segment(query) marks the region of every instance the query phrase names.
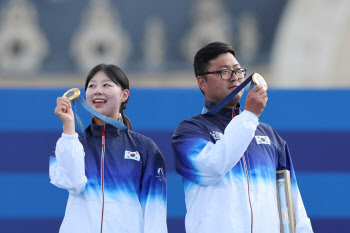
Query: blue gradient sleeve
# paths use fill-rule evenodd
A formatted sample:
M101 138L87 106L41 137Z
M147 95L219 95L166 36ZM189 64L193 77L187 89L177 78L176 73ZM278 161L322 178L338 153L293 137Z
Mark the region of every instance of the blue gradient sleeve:
M49 162L49 168L55 166L57 164L57 160L55 154L55 147L54 147L51 154L50 153Z
M87 179L85 175L85 163L84 159L85 155L83 147L78 138L78 135L68 135L62 134L61 138L58 140L54 151L50 158L49 170L49 174L50 178L52 184L58 187L63 189L67 189L71 194L75 195L79 195L84 189L87 182Z
M167 204L166 193L166 167L164 158L154 142L150 140L142 178L141 189L140 201L142 206L144 218L144 233L163 233L167 232L166 217L166 208Z
M193 160L196 158L207 145L210 142L201 138L185 138L183 139L179 138L173 140L172 144L174 149L174 160L176 169L179 174L188 179L193 181L198 184L202 183L203 176L204 176Z
M259 123L257 117L252 113L244 111L243 113L231 120L223 132L216 126L209 122L202 119L192 119L183 121L176 129L172 138L172 146L174 151L175 165L177 172L184 177L200 185L213 185L220 181L239 161L244 153L247 149L253 137L255 131Z

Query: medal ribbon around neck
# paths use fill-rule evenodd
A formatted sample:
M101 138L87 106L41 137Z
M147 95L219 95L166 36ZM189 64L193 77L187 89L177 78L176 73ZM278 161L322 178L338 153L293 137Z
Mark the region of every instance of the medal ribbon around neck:
M85 133L83 124L77 112L76 103L74 102L77 102L86 110L93 115L101 120L110 124L117 128L121 131L124 131L128 129L124 124L120 122L115 119L108 117L100 113L91 107L86 101L80 94L81 93L79 89L77 88L73 88L69 90L62 96L68 98L73 104L75 109L76 125L77 132L81 137L85 137Z
M258 73L254 73L246 79L242 84L237 87L228 95L222 100L212 108L209 111L205 108L204 107L201 114L214 115L230 102L243 88L251 82L249 89L250 90L259 84L263 85L263 86L266 91L268 87L266 82L263 77L259 74Z

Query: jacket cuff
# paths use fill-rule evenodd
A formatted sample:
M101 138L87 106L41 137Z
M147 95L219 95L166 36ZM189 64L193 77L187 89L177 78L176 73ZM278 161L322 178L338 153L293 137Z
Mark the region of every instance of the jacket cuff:
M258 123L259 119L255 114L247 110L245 110L239 115L242 115L246 117L250 120L254 121L254 122Z
M78 135L76 132L74 135L70 135L62 133L61 138L64 139L70 140L77 139L78 139Z

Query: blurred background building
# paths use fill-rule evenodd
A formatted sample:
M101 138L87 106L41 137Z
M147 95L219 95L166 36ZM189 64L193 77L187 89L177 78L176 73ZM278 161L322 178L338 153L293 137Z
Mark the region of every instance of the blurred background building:
M349 35L350 11L350 4L347 0L327 1L304 1L271 0L265 1L191 0L168 1L152 0L147 1L89 0L49 0L45 1L33 0L1 0L0 5L0 83L6 85L18 84L29 85L34 81L43 84L69 84L80 81L91 67L100 62L117 64L127 71L135 84L145 85L196 86L191 66L195 52L204 45L210 42L220 40L231 44L237 52L239 61L248 68L249 73L258 72L264 75L272 87L326 87L324 88L350 86L349 71L346 67L349 58L350 45L346 42ZM174 82L175 77L182 80Z
M269 0L265 1L219 0L164 1L158 0L44 0L0 0L0 96L3 101L0 120L0 232L57 232L64 214L67 192L58 189L49 184L48 171L48 157L60 134L61 125L54 115L55 99L71 87L82 87L88 71L95 65L103 62L116 64L126 71L131 83L131 96L126 113L131 118L134 129L154 139L166 158L168 168L168 216L169 232L184 232L183 221L185 211L182 184L174 169L170 144L172 132L180 121L199 113L202 107L203 97L198 89L192 66L194 54L199 48L213 41L223 41L232 45L242 66L248 68L248 74L255 72L262 74L269 84L269 102L261 120L272 125L288 142L293 155L299 184L304 202L316 232L347 232L350 221L350 203L345 196L350 190L350 160L346 145L350 137L349 109L350 91L350 70L346 67L350 58L350 44L346 41L350 34L350 2L346 0L329 1L325 0Z

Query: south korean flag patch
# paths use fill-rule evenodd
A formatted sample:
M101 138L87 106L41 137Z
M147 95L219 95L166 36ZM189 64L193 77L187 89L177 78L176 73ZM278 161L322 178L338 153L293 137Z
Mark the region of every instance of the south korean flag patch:
M255 137L257 144L271 144L270 141L269 137L267 136L255 136Z
M127 159L132 159L138 161L140 161L140 155L138 151L134 152L129 151L125 151L125 155L124 158Z

